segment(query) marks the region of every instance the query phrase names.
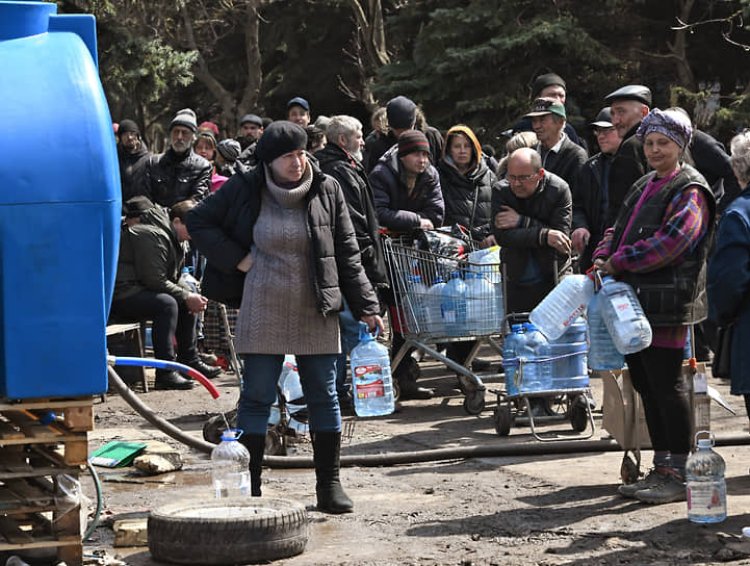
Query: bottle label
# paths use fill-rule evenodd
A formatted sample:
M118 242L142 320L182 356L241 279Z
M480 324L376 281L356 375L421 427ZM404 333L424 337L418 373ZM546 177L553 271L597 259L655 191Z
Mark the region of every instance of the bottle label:
M368 364L370 365L356 366L354 369L354 386L357 399L367 399L381 397L385 397L385 388L383 378L382 366L378 364Z
M635 319L637 316L633 307L628 298L623 296L614 296L610 299L612 305L619 320L625 322Z
M696 483L688 482L687 489L687 499L688 511L691 515L708 516L721 516L726 514L726 501L720 486L710 482L700 483Z

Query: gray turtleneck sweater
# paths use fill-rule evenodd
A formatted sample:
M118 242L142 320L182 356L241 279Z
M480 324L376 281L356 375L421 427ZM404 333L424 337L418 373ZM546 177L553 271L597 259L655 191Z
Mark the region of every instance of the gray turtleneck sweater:
M300 184L290 189L279 187L273 181L270 170L266 169L266 188L263 192L261 210L253 231L252 265L246 276L242 302L236 330L237 353L278 354L293 354L302 355L339 353L340 347L338 316L325 317L318 312L313 284L314 277L307 221L306 197L312 183L312 168L308 165Z

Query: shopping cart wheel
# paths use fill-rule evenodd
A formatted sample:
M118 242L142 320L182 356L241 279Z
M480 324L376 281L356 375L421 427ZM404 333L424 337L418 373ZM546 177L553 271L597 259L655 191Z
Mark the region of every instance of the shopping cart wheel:
M478 415L485 409L485 392L481 390L469 393L464 397L463 407L466 412L471 415Z
M583 432L588 427L588 402L584 395L577 395L570 404L570 411L569 416L572 427L576 432Z
M513 415L511 407L509 404L498 404L494 411L493 417L496 431L499 436L508 436L513 423Z

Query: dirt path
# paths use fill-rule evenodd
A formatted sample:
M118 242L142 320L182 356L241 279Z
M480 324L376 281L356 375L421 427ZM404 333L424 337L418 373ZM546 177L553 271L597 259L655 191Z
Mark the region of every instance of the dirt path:
M310 539L305 553L277 564L495 564L509 565L680 564L750 564L750 542L745 548L734 538L750 521L750 447L719 448L727 462L730 518L715 527L696 526L687 521L685 502L649 508L617 496L621 452L459 460L376 468L345 468L341 479L355 503L355 513L341 516L324 515L314 509L314 473L310 470L265 470L264 494L298 500L309 507ZM453 387L455 381L436 363L425 363L426 383L437 388L438 396L432 400L406 403L402 411L382 420L357 421L352 439L343 452L350 454L480 445L485 446L537 443L526 428L513 428L510 437L500 438L495 434L491 411L495 399L488 395L488 409L477 417L468 416L461 407L463 398ZM97 427L91 445L114 439L159 439L179 447L186 462L184 471L153 478L133 478L128 470L103 472L107 519L125 512L141 512L178 498L210 497L209 461L155 431L116 396L110 396L105 404L96 405ZM147 403L178 425L199 435L204 421L218 410L232 407L237 393L230 375L218 380L224 394L217 405L203 392L153 392L143 396ZM154 565L146 548L112 549L112 530L101 525L87 550L104 549L135 566ZM740 434L748 430L741 399L729 397L724 382L713 382L740 414L735 418L715 407L713 425L718 434ZM602 414L597 414L596 439L608 436L600 427ZM570 434L570 425L565 421L553 427ZM595 397L601 401L600 383L593 383ZM300 453L309 453L309 443L298 444Z

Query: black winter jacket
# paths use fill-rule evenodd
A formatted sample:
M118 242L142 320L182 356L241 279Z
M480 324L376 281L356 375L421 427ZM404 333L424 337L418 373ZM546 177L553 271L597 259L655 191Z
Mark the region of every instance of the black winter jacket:
M554 276L555 259L558 259L558 268L562 267L567 258L548 246L547 234L551 228L569 235L571 226L572 206L570 189L565 181L554 174L545 172L535 193L527 199L520 199L513 193L507 180L498 181L493 187L492 204L492 217L499 213L502 206L509 206L521 216L519 226L511 229L499 229L493 226L493 231L497 242L501 247L501 258L510 281L518 282L524 274L530 257L535 260L543 276L548 280Z
M453 165L443 158L438 164L440 183L445 209L444 225L460 224L469 229L474 240L481 241L492 233L490 224L491 216L492 186L496 180L494 173L487 166L485 160L481 159L478 165L472 171L465 175L459 172Z
M571 187L573 204L572 231L581 228L587 229L590 234L589 244L579 258L579 267L581 271L587 270L592 264L591 257L598 243L602 239L605 228L606 213L603 209L603 193L605 177L609 172L613 156L600 153L587 160L580 169L577 180Z
M124 150L122 146L118 145L117 149L119 166L121 181L121 191L122 201L124 202L133 197L144 194L138 191L143 190L143 181L147 164L151 155L145 143L142 140L139 147L135 153L129 153Z
M544 151L540 145L537 149L542 156L542 165L545 170L553 173L567 182L572 191L577 178L578 172L588 157L587 152L581 147L577 145L566 136L563 140L560 148L558 152Z
M417 179L415 187L410 196L401 178L401 168L397 153L397 148L393 147L385 154L370 174L370 182L372 187L378 218L380 225L394 232L410 232L419 228L422 218L430 219L436 229L443 224L444 204L437 170L431 164Z
M382 247L380 242L379 227L371 188L363 167L338 145L329 141L326 147L315 154L322 172L336 179L341 187L347 204L362 258L362 264L369 279L375 288L389 285Z
M191 149L183 155L178 155L170 148L165 153L153 156L147 163L144 178L144 189L142 193L155 203L168 208L181 201L190 199L201 200L210 192L210 183L212 168L210 163Z
M628 131L614 156L609 175L608 215L606 221L606 227L612 226L619 213L626 194L630 190L631 186L647 172L648 167L642 145L635 134L640 124L640 122Z
M366 172L370 174L382 156L398 142L397 138L390 129L387 135L373 131L366 137L363 162ZM428 125L423 132L427 138L430 145L430 160L433 166L437 164L443 155L444 140L438 129Z
M245 275L235 267L249 252L253 244L253 229L260 212L263 191L266 187L264 167L260 166L246 173L233 176L217 191L200 203L188 214L187 225L192 241L208 262L203 279L203 292L207 297L236 307L240 305ZM313 172L312 185L306 197L308 226L315 273L311 275L317 299L318 311L325 316L339 312L343 308L342 293L356 318L380 313L378 300L361 264L358 246L342 191L337 182L320 171L311 161Z
M716 199L718 212L722 213L740 193L741 189L733 172L730 159L723 144L705 132L694 129L689 149L692 165L704 176Z

